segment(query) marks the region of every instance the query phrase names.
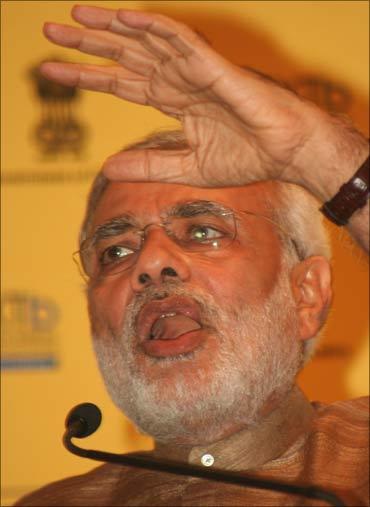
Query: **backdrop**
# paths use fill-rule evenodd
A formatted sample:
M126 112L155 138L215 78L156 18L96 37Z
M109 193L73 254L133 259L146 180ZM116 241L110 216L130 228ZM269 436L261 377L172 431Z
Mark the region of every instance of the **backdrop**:
M156 128L174 126L176 122L155 111L92 92L75 93L44 83L36 73L40 60L51 58L97 61L53 46L44 39L41 30L46 19L71 24L69 14L73 1L2 1L2 90L2 237L3 241L2 310L2 505L8 505L21 495L52 480L83 472L96 465L68 454L61 445L65 414L72 406L83 401L92 401L103 408L104 418L101 429L85 443L90 447L122 452L151 447L150 439L140 436L109 400L98 374L90 344L83 283L71 259L91 179L107 156ZM322 1L92 2L88 4L158 11L184 21L204 33L216 49L236 63L253 67L288 82L323 107L352 116L356 125L368 135L368 2L352 1ZM368 267L365 257L342 230L328 228L333 240L334 303L319 353L299 379L309 398L327 401L366 394L368 382Z

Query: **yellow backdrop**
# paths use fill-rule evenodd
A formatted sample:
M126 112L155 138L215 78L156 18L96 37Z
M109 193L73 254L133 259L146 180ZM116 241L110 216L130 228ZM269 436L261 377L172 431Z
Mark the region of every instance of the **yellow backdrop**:
M29 69L51 56L78 60L78 56L50 45L41 34L42 23L47 20L70 23L69 13L73 1L2 1L2 163L3 171L2 204L3 273L2 277L3 317L2 443L2 505L7 505L22 494L52 480L83 472L96 465L66 453L61 443L65 414L73 405L83 401L92 401L103 408L104 421L98 433L89 439L88 446L119 452L151 447L151 440L139 435L111 403L99 378L90 344L82 281L71 261L89 182L105 157L156 128L173 125L174 121L150 109L118 101L110 96L84 92L75 107L74 116L88 129L85 148L78 158L68 153L45 158L40 153L32 134L41 117L41 105L36 96ZM339 94L341 107L353 116L357 125L368 134L367 112L368 76L368 2L346 1L140 2L85 2L93 5L147 9L171 15L202 31L218 50L237 63L252 66L294 84L311 97L327 106L336 103ZM334 244L333 268L335 297L321 352L301 376L300 381L309 397L326 401L366 394L368 382L368 268L365 258L342 231L330 228ZM43 356L53 360L49 367L32 368L32 358ZM7 360L16 357L22 360L17 369ZM96 61L84 56L83 61Z

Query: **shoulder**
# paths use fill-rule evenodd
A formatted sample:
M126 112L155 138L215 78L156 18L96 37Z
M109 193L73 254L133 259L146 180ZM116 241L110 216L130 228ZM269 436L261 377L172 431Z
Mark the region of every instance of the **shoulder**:
M307 481L337 493L349 505L368 505L369 468L369 399L364 397L351 400L337 402L329 404L313 403L316 415L313 421L312 430L306 442L303 457L303 471L302 475Z
M92 470L85 474L64 479L47 485L29 494L18 500L15 506L35 506L39 507L44 506L74 506L78 505L85 506L98 506L109 505L109 499L123 471L124 466L109 464L105 464Z
M336 403L326 404L316 402L312 403L317 415L316 422L316 426L325 430L326 428L331 429L337 427L338 429L348 427L356 428L361 431L361 430L368 434L369 412L369 397L366 396L350 400L335 402Z
M323 468L328 467L327 472L333 474L337 472L338 476L345 470L348 475L352 475L354 481L367 475L369 447L369 398L363 397L355 399L328 404L314 403L316 414L309 440L310 454L316 463L321 463Z

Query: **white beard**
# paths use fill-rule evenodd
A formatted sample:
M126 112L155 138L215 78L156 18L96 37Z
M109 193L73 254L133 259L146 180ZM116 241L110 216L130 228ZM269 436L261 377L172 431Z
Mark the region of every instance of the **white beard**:
M268 400L284 398L294 385L295 377L303 362L302 344L298 340L298 321L287 274L282 273L263 307L248 307L241 301L235 310L219 308L211 295L186 289L183 284L166 283L159 289L150 288L127 307L121 333L108 329L104 335L97 336L94 331L98 318L91 315L94 347L101 372L112 400L133 422L139 430L152 436L158 441L184 443L195 445L210 443L224 437L229 428L247 428L258 423L261 410ZM206 366L203 350L202 361L197 361L198 350L186 355L167 358L142 357L138 363L134 322L137 315L144 304L156 297L176 294L192 298L200 305L203 323L210 324L216 331L217 349ZM154 381L150 371L155 371Z

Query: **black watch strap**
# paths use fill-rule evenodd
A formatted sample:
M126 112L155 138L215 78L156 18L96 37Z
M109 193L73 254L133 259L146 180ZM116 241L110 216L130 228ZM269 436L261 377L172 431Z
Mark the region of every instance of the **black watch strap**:
M331 221L340 226L346 225L354 212L366 205L368 199L370 194L369 173L369 157L368 157L351 179L343 185L340 188L338 192L331 200L326 202L319 210Z

